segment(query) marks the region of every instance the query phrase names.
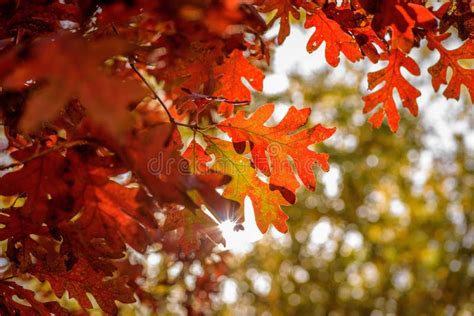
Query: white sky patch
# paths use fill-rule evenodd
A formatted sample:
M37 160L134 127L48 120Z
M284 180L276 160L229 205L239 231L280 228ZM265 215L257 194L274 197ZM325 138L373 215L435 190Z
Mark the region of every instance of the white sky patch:
M3 273L7 271L9 267L10 263L9 259L5 257L0 257L0 273Z
M273 70L275 74L288 74L296 72L305 76L309 76L318 70L322 70L326 67L326 62L324 62L324 49L323 45L316 51L311 54L308 53L306 49L306 44L312 32L309 30L305 30L298 26L292 26L290 36L286 38L285 42L275 50L273 57ZM273 27L267 34L267 36L273 36L277 28Z
M309 281L310 277L310 276L307 270L306 270L300 266L296 266L293 270L293 278L299 283L305 283Z
M392 283L398 290L403 291L408 290L411 286L413 282L413 277L411 273L408 269L402 269L398 271L392 276Z
M287 76L283 74L275 73L277 74L269 74L265 77L264 81L264 85L263 92L265 94L272 95L281 93L285 91L289 88L289 80Z
M429 171L432 167L433 163L433 154L429 151L425 150L421 152L420 157L417 168L413 172L411 179L413 184L413 188L416 193L421 193L423 187L427 180Z
M7 139L5 134L5 130L4 126L0 126L0 150L2 151L7 149L8 145L8 139Z
M271 121L272 123L279 122L285 117L290 107L288 104L284 103L276 103L274 112L272 116Z

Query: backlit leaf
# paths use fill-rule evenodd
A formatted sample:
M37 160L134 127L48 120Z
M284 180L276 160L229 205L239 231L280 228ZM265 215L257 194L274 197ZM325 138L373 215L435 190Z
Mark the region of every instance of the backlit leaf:
M428 69L428 70L432 77L432 84L435 90L438 91L443 83L447 85L443 93L447 97L459 100L462 84L467 88L470 95L471 101L474 101L474 69L466 68L459 63L462 60L470 60L474 59L474 39L469 39L461 46L453 50L446 49L441 43L451 35L447 33L439 36L431 34L428 35L428 47L432 50L436 49L440 54L440 60ZM450 78L448 78L448 69L452 69L452 74Z
M374 127L379 128L383 121L384 117L387 117L388 124L392 132L397 132L400 118L393 94L396 88L403 106L407 108L414 117L418 114L418 107L416 99L421 95L420 91L414 87L405 79L401 73L402 66L415 76L420 75L420 69L414 60L400 50L396 50L389 53L384 53L381 59L388 61L388 65L384 68L368 74L369 89L372 90L384 82L384 85L378 90L373 92L368 95L363 97L365 104L363 111L366 113L370 112L380 104L383 105L370 117L369 121Z
M341 51L350 61L355 62L361 59L362 55L359 47L354 38L343 30L337 22L328 18L322 9L316 9L313 13L307 16L305 23L305 28L315 27L316 29L307 44L307 51L310 53L319 48L324 41L326 43L325 52L326 60L331 66L336 67L339 63L339 56Z
M287 201L291 203L295 203L295 191L300 185L296 175L309 190L315 190L316 184L313 167L318 164L324 171L329 171L328 155L324 153L317 153L307 147L323 142L335 132L335 128L326 128L321 125L299 131L308 121L312 109L306 108L299 110L292 106L282 121L273 127L264 126L274 112L274 104L268 104L258 108L249 118L245 118L245 111L240 111L234 116L218 124L219 128L227 133L231 138L237 151L244 151L247 141L250 145L253 165L270 178L270 187L281 192ZM294 167L290 162L291 158Z

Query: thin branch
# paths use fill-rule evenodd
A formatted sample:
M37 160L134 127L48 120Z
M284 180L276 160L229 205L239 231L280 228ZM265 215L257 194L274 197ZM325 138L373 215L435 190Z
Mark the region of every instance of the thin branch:
M21 161L13 163L9 165L4 166L0 166L0 171L20 166L28 162L38 158L42 157L51 153L58 150L70 148L76 146L86 145L91 144L91 142L84 140L79 140L67 143L63 143L52 147L44 151L31 156Z
M159 103L165 111L171 123L180 126L182 126L190 128L194 130L196 129L200 129L200 127L196 124L189 124L185 123L177 122L171 114L161 98L159 96L151 85L136 67L136 63L133 61L131 61L131 57L128 57L128 62L133 71L135 72L153 94L154 97Z
M160 97L152 86L146 79L138 69L136 66L136 62L134 57L132 56L127 56L127 59L129 64L132 69L139 77L152 93L154 97L159 103L166 113L171 123L175 124L176 125L187 127L194 129L198 128L197 125L193 125L184 123L176 122L176 121L166 106L164 102ZM116 35L120 35L117 29L114 24L112 24L112 28Z
M135 62L130 59L132 58L128 57L128 62L133 71L135 72L153 94L155 99L156 99L165 111L171 123L175 123L179 125L183 123L178 124L172 116L168 109L161 98L159 96L152 86L140 72L136 67Z

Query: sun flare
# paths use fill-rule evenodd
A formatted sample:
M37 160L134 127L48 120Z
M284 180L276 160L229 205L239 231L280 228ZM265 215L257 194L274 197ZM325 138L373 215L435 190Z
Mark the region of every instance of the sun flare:
M229 220L225 220L227 221L224 221L219 224L219 228L221 231L223 236L226 241L226 249L232 249L237 247L238 246L243 242L243 237L241 233L238 232L240 231L235 231L234 228L236 224L236 222Z

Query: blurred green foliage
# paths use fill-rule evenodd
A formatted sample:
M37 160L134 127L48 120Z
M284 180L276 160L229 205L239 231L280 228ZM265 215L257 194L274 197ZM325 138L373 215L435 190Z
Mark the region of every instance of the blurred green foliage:
M362 114L359 87L339 84L326 84L328 73L323 73L310 78L293 77L288 92L256 101L256 105L275 101L282 104L313 105L313 123L322 123L326 126L336 126L338 130L334 137L318 150L330 153L331 173L318 175L320 183L315 192L300 191L298 204L288 208L290 233L283 235L273 232L254 245L253 251L231 258L232 273L223 283L219 314L228 315L474 315L474 148L468 148L467 133L458 133L453 140L455 149L429 148L427 138L436 134L428 124L423 125L424 111L419 119L403 115L400 130L393 135L386 126L376 131L366 122L366 117ZM445 120L451 126L464 123L472 130L472 106L459 104ZM434 100L429 106L443 106Z

